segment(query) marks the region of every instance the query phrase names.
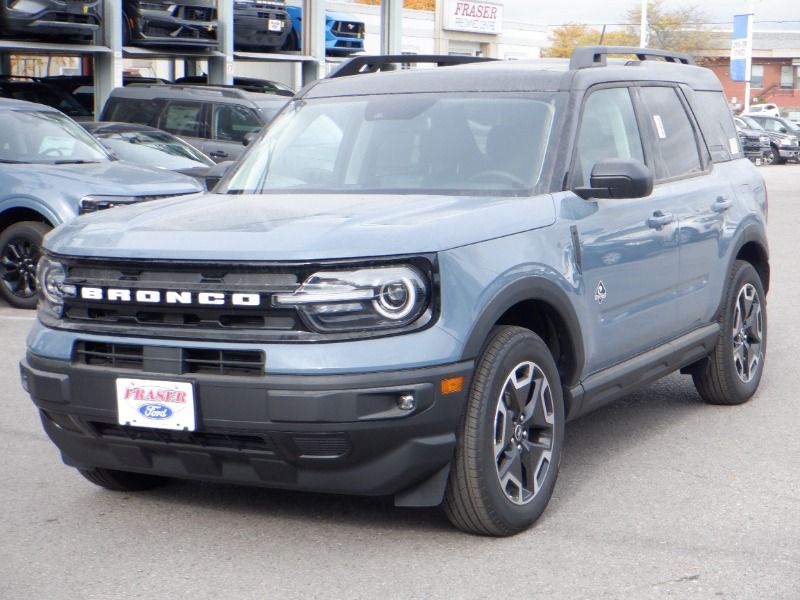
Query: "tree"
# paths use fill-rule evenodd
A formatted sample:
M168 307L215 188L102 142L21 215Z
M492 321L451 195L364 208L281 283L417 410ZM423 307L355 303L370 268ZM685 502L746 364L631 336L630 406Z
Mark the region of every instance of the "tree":
M710 33L702 28L702 23L707 20L707 16L694 7L667 9L664 0L649 0L647 5L648 35L648 47L659 49L681 52L697 56L701 50L707 49L710 41ZM637 5L627 12L628 32L634 34L638 37L641 18L641 6Z
M601 44L605 45L622 46L638 45L638 37L625 30L603 31L580 24L571 23L555 28L552 32L552 46L542 50L542 56L550 58L569 58L576 46L595 45Z
M403 0L403 7L407 9L435 11L435 0ZM380 5L382 0L356 0L357 3L372 5Z

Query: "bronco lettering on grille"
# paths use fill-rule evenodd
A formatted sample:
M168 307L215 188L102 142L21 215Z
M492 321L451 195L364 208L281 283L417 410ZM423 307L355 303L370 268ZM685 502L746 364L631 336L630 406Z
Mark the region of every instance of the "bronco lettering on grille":
M128 303L151 304L223 306L227 305L249 307L256 307L261 305L262 299L261 294L254 293L199 292L168 290L169 291L140 289L89 287L81 287L79 295L81 299L92 301L102 301L110 303Z

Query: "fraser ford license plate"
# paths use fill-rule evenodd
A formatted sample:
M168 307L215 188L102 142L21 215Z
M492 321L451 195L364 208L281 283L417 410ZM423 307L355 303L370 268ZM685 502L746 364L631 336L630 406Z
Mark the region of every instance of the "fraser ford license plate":
M193 431L195 427L195 409L192 384L188 382L123 378L117 378L116 383L118 418L118 423L122 425L163 429Z
M278 32L282 31L283 27L283 21L276 19L269 19L268 24L268 30L272 32Z

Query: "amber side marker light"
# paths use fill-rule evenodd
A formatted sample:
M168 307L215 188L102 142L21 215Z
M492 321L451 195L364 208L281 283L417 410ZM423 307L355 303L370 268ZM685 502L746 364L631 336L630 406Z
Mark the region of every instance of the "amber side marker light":
M449 378L441 380L440 385L441 393L445 395L459 392L463 390L464 384L464 379L463 375L458 377Z

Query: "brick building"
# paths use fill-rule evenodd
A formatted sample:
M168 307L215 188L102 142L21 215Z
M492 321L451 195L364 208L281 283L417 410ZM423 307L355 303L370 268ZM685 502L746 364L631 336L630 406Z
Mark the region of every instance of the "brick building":
M775 31L763 32L755 31L753 37L752 69L751 80L751 103L760 103L769 102L778 105L784 113L800 113L800 31ZM730 79L730 62L731 32L714 34L709 51L703 53L704 65L715 71L723 85L728 99L733 104L742 106L744 102L745 82L735 82Z

